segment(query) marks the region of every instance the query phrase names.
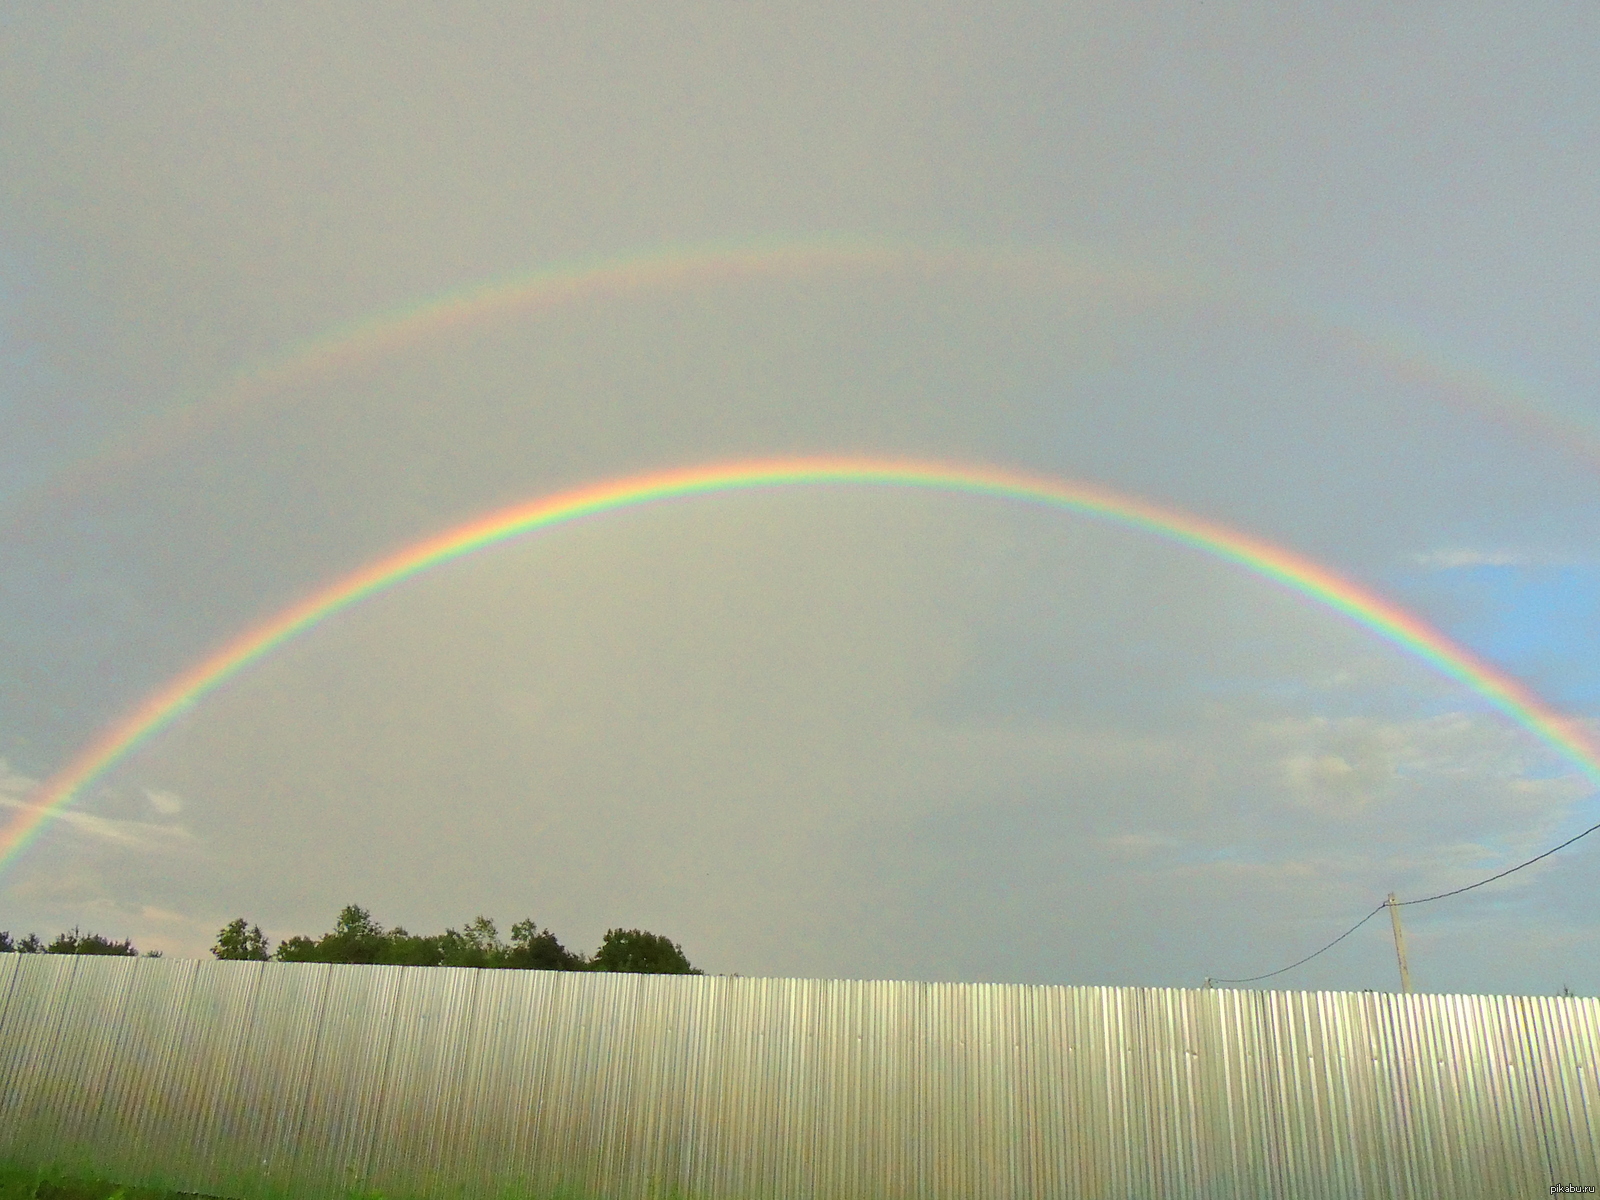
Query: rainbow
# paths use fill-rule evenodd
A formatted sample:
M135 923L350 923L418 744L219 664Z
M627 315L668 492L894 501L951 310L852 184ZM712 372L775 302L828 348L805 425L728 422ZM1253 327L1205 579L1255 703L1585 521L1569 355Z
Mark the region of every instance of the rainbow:
M471 284L334 328L247 368L204 397L176 403L149 419L142 428L68 467L52 479L8 503L4 524L16 526L55 512L60 503L245 409L279 401L294 388L375 361L406 347L515 314L524 316L573 304L756 281L958 271L996 273L1142 297L1145 301L1194 304L1226 301L1271 326L1297 327L1329 340L1330 345L1533 441L1600 467L1600 438L1592 427L1556 411L1536 390L1506 375L1460 365L1398 332L1382 332L1349 317L1304 307L1287 295L1258 294L1242 280L1188 263L1182 272L1140 268L1057 248L1002 249L952 245L923 246L833 237L670 247L649 253L555 265L528 273Z
M1199 550L1283 586L1329 608L1476 692L1491 706L1568 758L1590 782L1600 785L1600 752L1573 723L1511 677L1484 663L1405 610L1306 558L1206 519L1094 486L991 467L871 458L802 458L749 461L665 471L615 479L503 508L413 544L335 581L239 636L161 688L103 732L36 792L0 836L0 870L7 866L72 799L211 692L289 640L335 614L426 570L516 537L593 516L661 501L767 489L843 485L922 489L1028 503L1105 520Z
M1375 331L1354 322L1329 320L1325 329L1343 342L1345 351L1362 357L1406 384L1421 388L1502 428L1525 443L1553 449L1565 457L1582 461L1588 468L1600 467L1600 439L1593 424L1564 413L1545 395L1512 375L1438 353L1416 336L1400 330Z
M235 413L281 401L290 390L382 358L412 345L515 314L523 316L581 303L764 280L796 280L820 276L839 278L917 271L934 275L951 270L983 270L1077 282L1084 286L1168 300L1192 294L1195 288L1169 273L1123 268L1069 252L982 250L873 243L834 237L805 240L714 244L561 265L459 288L334 328L241 371L224 385L202 396L174 403L110 446L81 459L13 504L7 523L15 526L54 513L61 502L104 483L107 475L136 466L186 438L194 438Z
M1563 410L1548 387L1542 388L1505 371L1476 362L1453 348L1446 349L1399 325L1384 326L1347 311L1324 305L1305 306L1288 293L1272 289L1257 291L1238 279L1214 290L1266 327L1314 337L1332 353L1377 370L1402 385L1431 395L1442 404L1499 427L1526 444L1552 450L1591 469L1600 468L1600 426Z

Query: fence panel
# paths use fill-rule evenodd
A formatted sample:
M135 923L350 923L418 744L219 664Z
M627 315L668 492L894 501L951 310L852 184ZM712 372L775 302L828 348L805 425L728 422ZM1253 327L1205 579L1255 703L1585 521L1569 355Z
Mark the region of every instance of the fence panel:
M0 1156L70 1166L127 1182L238 1196L338 1197L356 1189L390 1196L544 1194L562 1187L599 1197L948 1198L1276 1196L1313 1198L1536 1195L1559 1183L1599 1184L1600 1001L1572 998L1268 992L623 975L0 954Z

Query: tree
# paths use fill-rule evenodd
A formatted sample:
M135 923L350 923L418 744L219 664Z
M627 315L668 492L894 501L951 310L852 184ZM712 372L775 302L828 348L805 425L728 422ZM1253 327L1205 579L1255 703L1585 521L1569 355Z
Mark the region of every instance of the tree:
M604 971L669 974L704 974L691 966L681 947L664 936L640 930L611 929L606 932L602 945L592 961L592 969Z
M449 927L439 939L442 965L453 966L484 967L499 966L506 948L499 938L497 926L492 919L479 915L461 931Z
M326 961L317 957L318 943L302 935L295 935L280 943L274 956L277 961L286 962L307 962Z
M662 936L638 930L608 930L604 946L592 961L565 949L552 931L540 929L530 917L512 925L510 944L502 941L495 921L481 914L460 929L452 927L437 935L413 935L400 926L386 931L366 909L351 904L341 911L333 930L317 939L296 934L280 943L273 957L279 961L577 971L581 970L681 974L702 974L690 965L680 946ZM254 945L250 940L260 929L247 930L241 917L219 933L216 957L233 957L235 949ZM265 938L255 953L265 958Z
M228 960L266 961L269 957L268 943L259 926L247 926L246 920L240 916L219 931L217 942L210 950L217 959Z
M324 937L318 945L319 961L349 963L375 964L382 961L388 939L382 926L373 919L369 911L355 905L347 905L340 913L333 931Z
M581 956L568 951L563 947L552 931L539 929L530 917L514 924L511 930L512 942L504 956L504 965L509 968L566 971L587 969L588 964Z
M382 954L381 962L388 965L433 966L446 965L444 945L445 935L411 935L402 927L396 927L387 933L388 943Z
M96 933L81 934L76 926L70 932L62 933L45 948L45 952L55 954L99 955L104 956L137 956L138 952L129 939L116 944Z

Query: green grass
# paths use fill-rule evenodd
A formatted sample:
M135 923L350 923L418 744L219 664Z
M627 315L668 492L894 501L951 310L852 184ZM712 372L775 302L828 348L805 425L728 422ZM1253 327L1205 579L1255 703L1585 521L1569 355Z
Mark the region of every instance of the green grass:
M59 1168L32 1168L10 1160L0 1161L0 1200L230 1200L204 1193L170 1191L157 1188L127 1186L86 1173L73 1172ZM475 1195L471 1200L597 1200L588 1194L565 1190L535 1192L517 1189ZM345 1193L342 1200L432 1200L426 1197L385 1197L383 1193L351 1190ZM662 1200L686 1200L679 1192L662 1194ZM270 1200L295 1200L295 1197L274 1192ZM452 1194L453 1200L461 1200L460 1195Z
M0 1200L199 1200L199 1194L172 1192L146 1188L125 1187L115 1182L68 1174L52 1169L34 1169L11 1163L2 1163L0 1167Z

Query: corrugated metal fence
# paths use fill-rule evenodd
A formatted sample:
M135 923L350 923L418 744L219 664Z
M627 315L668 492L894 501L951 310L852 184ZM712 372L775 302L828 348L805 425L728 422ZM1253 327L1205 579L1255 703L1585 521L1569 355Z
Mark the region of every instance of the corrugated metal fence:
M0 1158L62 1161L121 1181L232 1195L337 1196L353 1186L395 1196L547 1193L563 1186L594 1196L796 1197L1432 1197L1548 1195L1551 1184L1600 1184L1595 1047L1600 1043L1600 1003L1593 999L1073 987L584 974L0 954Z

